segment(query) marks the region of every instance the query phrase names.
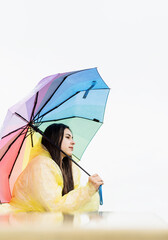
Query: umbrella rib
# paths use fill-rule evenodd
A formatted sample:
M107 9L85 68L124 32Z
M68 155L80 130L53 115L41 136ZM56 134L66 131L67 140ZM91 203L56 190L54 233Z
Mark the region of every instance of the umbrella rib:
M58 105L54 107L40 116L37 117L39 118L36 118L37 114L38 116L39 114L40 113L36 114L34 118L37 122L38 120L38 119L42 118L46 115L60 106L66 102L70 99L74 97L76 95L81 92L85 92L85 93L89 90L80 90L82 91L78 91L74 94L62 102ZM102 89L104 90L110 90L106 88L99 89L93 89L96 90L102 90ZM41 111L40 109L39 113L40 111ZM84 95L85 97L85 94Z
M55 119L51 120L42 121L39 123L44 124L42 123L52 122L64 120L74 118L79 118L88 120L93 121L100 123L104 123L100 121L99 120L94 118L95 119L90 119L85 117L75 116L71 116L73 117L69 117L57 119L53 120Z
M34 113L37 103L39 92L37 92L36 95L33 108L31 115L30 122L32 120Z
M24 117L19 114L20 113L15 112L16 115L26 122L29 123L29 121L24 118Z
M41 108L36 114L34 117L35 118L39 115L42 110L48 103L54 95L55 93L60 87L66 79L67 78L72 75L76 73L84 71L85 70L79 70L81 71L76 71L68 74L62 81L52 94L49 98L44 104Z
M32 131L30 129L29 133L26 133L28 134L24 137L27 138L31 135L32 135Z
M73 97L79 93L79 91L77 92L64 101L62 102L58 105L46 112L36 119L37 122L39 118L42 118L49 113L60 106Z
M25 127L21 127L7 134L0 139L3 139L11 134L16 132L21 129L25 129L27 127L23 126Z
M10 178L12 172L15 165L17 159L19 155L24 142L25 141L27 132L26 131L25 136L23 139L19 149L16 157L10 172L9 177ZM28 132L28 129L27 130Z
M36 114L34 117L35 119L37 115L38 116L42 110L48 103L52 98L57 90L58 90L63 83L66 79L68 77L74 73L70 73L72 74L67 75L62 81L52 94L40 109Z
M3 155L0 159L1 162L3 158L11 147L14 143L23 133L27 126L26 126L16 138L12 141Z

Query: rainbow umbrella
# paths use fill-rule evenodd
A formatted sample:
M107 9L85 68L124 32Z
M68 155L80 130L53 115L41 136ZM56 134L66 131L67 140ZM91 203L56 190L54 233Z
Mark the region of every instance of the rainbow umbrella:
M58 74L46 77L40 81L27 98L21 101L9 109L3 124L0 134L0 202L2 203L10 201L13 188L15 182L20 173L22 172L28 163L31 149L38 141L46 127L54 123L63 123L69 126L72 131L76 143L72 159L77 165L89 175L77 162L80 160L86 148L102 124L103 122L105 108L109 92L109 88L100 76L96 68L92 68L90 69L70 72Z

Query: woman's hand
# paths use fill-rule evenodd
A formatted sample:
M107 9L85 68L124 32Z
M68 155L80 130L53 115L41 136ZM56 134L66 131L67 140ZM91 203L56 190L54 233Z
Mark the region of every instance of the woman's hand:
M103 180L102 180L98 174L95 174L89 177L89 182L92 183L96 190L96 192L99 188L99 186L104 184Z

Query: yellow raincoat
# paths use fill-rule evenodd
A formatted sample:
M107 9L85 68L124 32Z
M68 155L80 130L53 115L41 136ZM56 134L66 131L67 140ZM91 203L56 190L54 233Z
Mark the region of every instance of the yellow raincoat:
M59 167L51 158L49 152L44 149L41 144L37 144L37 146L33 148L33 152L31 153L30 160L27 166L20 175L16 181L13 190L12 194L12 198L10 204L15 211L20 211L24 212L31 211L38 211L42 212L47 211L56 211L65 212L97 211L99 207L99 196L92 184L88 182L85 186L80 186L80 172L78 167L73 163L72 165L74 184L74 190L71 191L63 196L62 195L63 183L63 179L61 171Z

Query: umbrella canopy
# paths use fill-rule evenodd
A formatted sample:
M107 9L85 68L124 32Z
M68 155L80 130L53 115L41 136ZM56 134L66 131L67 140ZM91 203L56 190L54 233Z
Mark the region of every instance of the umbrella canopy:
M28 97L9 109L3 124L0 135L0 202L9 202L11 198L11 193L15 182L20 173L21 173L28 163L31 149L38 140L40 136L34 130L31 126L38 127L39 131L44 131L46 127L54 123L63 123L69 126L72 131L76 143L73 158L80 160L87 146L102 124L103 122L105 108L109 92L109 88L100 76L96 68L84 70L53 75L45 78L40 81Z

